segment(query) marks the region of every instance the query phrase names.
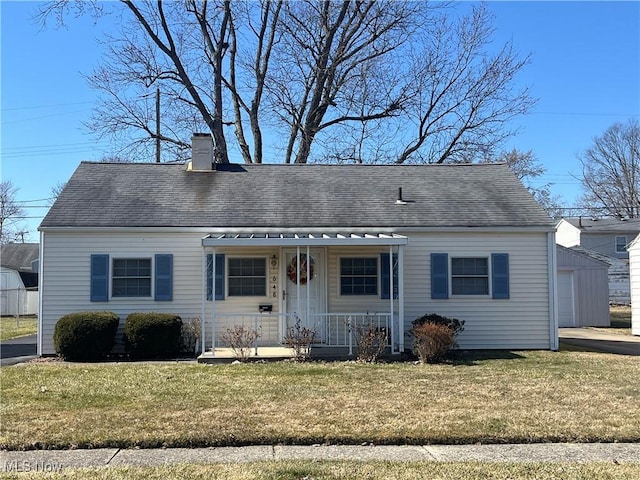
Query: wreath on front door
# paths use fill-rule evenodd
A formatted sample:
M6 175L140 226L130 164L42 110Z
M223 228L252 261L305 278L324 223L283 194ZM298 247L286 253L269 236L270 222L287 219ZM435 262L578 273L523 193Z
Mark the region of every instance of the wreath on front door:
M293 256L287 268L287 276L294 284L298 284L298 277L297 256ZM304 285L308 282L307 275L307 254L300 254L300 282L299 280L300 285ZM314 259L310 257L309 269L308 267L310 278L313 279L314 277Z

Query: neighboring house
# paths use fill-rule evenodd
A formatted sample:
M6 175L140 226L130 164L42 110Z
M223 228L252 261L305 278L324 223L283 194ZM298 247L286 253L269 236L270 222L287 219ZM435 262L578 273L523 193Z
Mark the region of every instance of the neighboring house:
M391 349L395 354L411 347L408 332L415 317L433 312L467 321L458 341L463 349L557 349L557 309L555 301L556 254L554 224L505 164L463 165L212 165L212 147L210 137L194 136L194 161L185 164L81 163L40 225L42 250L40 354L54 354L52 338L56 321L66 313L87 310L111 310L124 318L133 311L174 312L185 318L199 317L205 328L203 349L222 345L221 334L232 325L258 326L261 345L280 345L288 327L298 320L317 331L318 353L322 346L346 348L349 344L349 325L370 321L389 332Z
M34 315L38 313L38 267L39 247L38 243L11 243L0 246L0 312L1 316L12 315Z
M633 335L640 335L640 235L634 239L628 247L630 260L630 285L631 289L632 331Z
M557 269L558 322L560 327L610 326L608 278L608 270L609 264L586 253L579 247L568 248L557 245Z
M562 219L557 225L556 240L558 244L567 247L581 246L585 252L597 259L605 261L609 264L609 294L611 303L630 304L629 273L629 255L627 251L627 246L640 232L640 219L621 219L613 218L591 219L580 217Z

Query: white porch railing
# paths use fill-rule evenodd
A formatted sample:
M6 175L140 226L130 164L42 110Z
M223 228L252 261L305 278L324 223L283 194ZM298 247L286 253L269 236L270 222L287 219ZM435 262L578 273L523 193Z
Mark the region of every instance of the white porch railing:
M300 317L300 326L311 329L316 331L315 344L333 347L348 347L350 356L356 344L356 337L358 328L371 326L377 330L386 331L391 346L392 342L391 335L391 314L387 313L331 313L311 314L309 322L294 313L287 314L279 313L254 313L220 314L215 316L215 347L225 347L223 336L228 329L232 329L236 326L242 326L255 330L259 335L255 342L254 348L262 346L277 346L282 345L288 329L295 326L296 322Z
M285 334L285 326L290 322L289 317L293 318L293 314L273 313L239 313L237 314L224 314L216 315L215 320L215 346L218 347L224 346L223 336L228 329L232 329L236 326L242 326L246 328L250 328L258 332L259 336L256 340L256 347L261 346L272 346L282 344L283 338Z
M349 347L349 355L353 353L352 349L355 344L356 340L355 336L359 328L370 326L380 331L385 330L390 340L391 335L390 322L391 315L387 313L327 313L312 315L313 326L317 333L318 341L324 345L340 347Z

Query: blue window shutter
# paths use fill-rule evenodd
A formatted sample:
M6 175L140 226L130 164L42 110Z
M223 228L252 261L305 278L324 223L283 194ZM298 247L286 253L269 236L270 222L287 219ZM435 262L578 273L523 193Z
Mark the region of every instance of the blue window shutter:
M449 296L448 287L449 283L448 272L448 254L444 253L431 253L431 299L447 299Z
M207 254L207 300L212 300L213 294L213 284L215 283L215 299L218 300L224 300L225 296L225 285L224 281L225 277L225 254L216 254L215 258L216 264L216 271L215 282L212 280L213 268L213 254Z
M155 301L172 301L172 292L173 280L172 276L173 272L173 254L155 254Z
M381 299L390 299L389 290L390 285L389 270L389 253L381 253L380 258L381 266L380 270L381 274ZM397 254L393 253L393 264L394 266L393 271L394 299L398 299L398 277Z
M510 299L509 284L509 255L505 253L495 253L491 255L492 263L492 295L494 299Z
M103 254L91 254L90 275L90 302L104 302L108 301L109 285L109 255Z

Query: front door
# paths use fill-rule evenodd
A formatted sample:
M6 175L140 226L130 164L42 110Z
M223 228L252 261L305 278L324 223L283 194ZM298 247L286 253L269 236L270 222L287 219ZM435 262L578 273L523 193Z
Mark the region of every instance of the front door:
M300 319L304 327L315 329L318 335L317 340L322 341L322 337L316 315L326 312L326 304L325 287L326 283L325 266L325 253L323 248L311 248L309 258L307 260L307 248L300 248L300 267L297 266L297 250L285 250L284 281L285 303L286 313L290 315L289 325L293 325L295 321L294 314ZM307 275L307 261L310 266L309 271L310 275Z

